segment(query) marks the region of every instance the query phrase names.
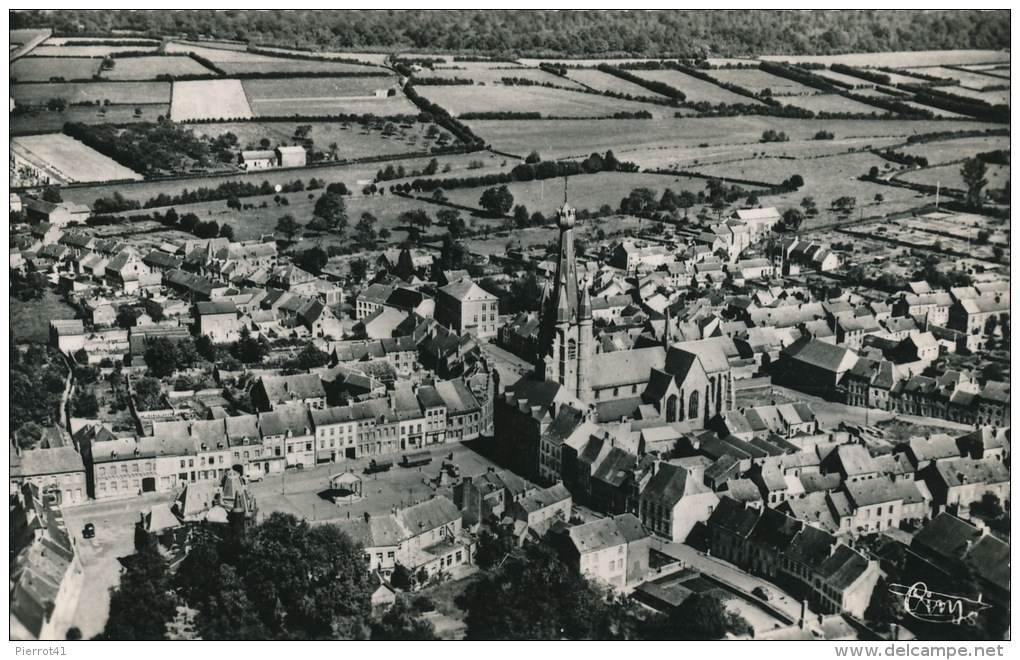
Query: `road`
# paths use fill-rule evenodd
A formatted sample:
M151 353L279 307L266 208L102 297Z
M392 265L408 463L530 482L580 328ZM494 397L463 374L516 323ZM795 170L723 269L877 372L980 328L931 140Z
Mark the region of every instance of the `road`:
M757 587L766 588L776 596L768 605L782 613L792 622L796 623L801 618L801 603L793 597L771 583L747 573L733 565L720 559L706 555L691 547L681 543L668 542L658 537L653 537L652 548L681 561L685 562L688 566L725 583L746 595L748 600L754 601L753 590ZM808 616L813 616L809 609Z
M323 521L356 518L366 514L383 515L395 509L430 499L434 495L442 494L452 498L452 481L448 480L438 489L422 482L436 478L447 456L452 453L452 461L460 466L462 475L475 477L495 465L466 446L455 443L436 445L429 449L434 462L421 468L403 468L396 464L389 472L372 475L362 474L371 458L317 466L303 470L289 470L282 474L267 475L262 482L250 484L263 518L275 511L287 512L305 519ZM84 583L72 624L81 630L84 638L88 639L102 632L109 612L109 591L119 583L121 565L118 559L134 553L134 528L142 513L157 505L173 503L178 492L148 493L126 499L94 501L61 510L83 565ZM362 478L364 497L358 501L337 505L319 495L328 488L330 476L351 470ZM95 524L96 538L88 541L81 536L85 523ZM400 454L384 457L399 462Z

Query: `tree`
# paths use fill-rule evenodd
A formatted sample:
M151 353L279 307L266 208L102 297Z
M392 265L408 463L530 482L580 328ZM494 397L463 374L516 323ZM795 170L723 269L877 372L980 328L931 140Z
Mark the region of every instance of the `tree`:
M880 193L879 193L875 195L874 200L877 204L882 204L884 201L884 197L885 196Z
M371 625L371 640L400 641L431 641L438 640L435 629L434 624L430 621L421 617L421 613L405 598L401 597L375 621Z
M789 231L798 231L804 220L804 215L798 208L790 208L784 213L782 221L784 227Z
M530 217L528 210L525 205L518 205L514 207L513 214L513 220L516 227L521 228L527 227Z
M479 200L479 205L492 216L495 217L506 215L513 207L514 199L507 186L503 185L498 188L493 187L485 190L482 194Z
M170 590L170 577L167 565L159 551L155 540L144 534L143 539L135 555L130 557L121 575L119 585L111 590L109 617L100 639L113 640L157 641L166 639L166 626L176 613L176 601Z
M368 264L364 259L359 257L351 261L349 265L349 269L351 277L355 282L360 282L364 281L367 275L368 268Z
M284 235L290 242L296 234L300 231L300 226L299 224L292 214L286 214L279 218L275 228L275 231Z
M467 640L499 640L618 639L624 636L622 607L607 602L602 590L563 563L550 549L540 544L531 544L519 553L510 556L495 569L482 572L477 581L469 585L457 600L457 605L466 611Z
M300 125L295 128L294 137L300 140L305 140L311 135L312 131L312 125Z
M44 297L48 283L46 277L40 273L34 272L23 274L17 270L12 270L10 273L10 294L19 300L25 302L36 300L40 300Z
M377 241L377 236L375 228L377 221L376 217L370 213L363 212L355 229L359 241L366 249L375 249Z
M238 341L234 344L232 352L235 358L246 364L258 363L261 362L265 354L265 350L259 341L252 336L247 325L242 325Z
M455 240L462 238L467 229L466 222L462 219L460 210L447 208L440 210L437 214L437 220L446 226L449 233Z
M678 196L677 202L679 207L684 209L684 215L686 219L689 215L689 211L696 203L696 199L694 194L687 190L683 190Z
M341 182L330 183L326 188L326 193L344 196L350 194L345 184Z
M443 270L456 270L463 269L472 263L469 250L459 241L454 239L451 234L447 234L443 238L439 261L439 267Z
M855 197L847 196L842 196L833 201L830 207L840 213L848 214L853 211L857 201Z
M390 584L396 589L404 591L411 591L414 587L414 575L409 569L399 562L396 561L393 572L390 577Z
M980 501L976 501L970 504L970 509L971 513L988 518L1000 518L1004 513L1000 498L995 494L989 491L983 494Z
M628 196L621 201L620 206L620 212L626 214L637 215L649 217L659 209L659 200L654 190L646 187L639 187L632 190Z
M329 357L325 352L319 350L312 344L308 342L302 349L295 358L296 364L298 368L307 370L328 365Z
M59 203L64 202L59 188L52 186L48 186L43 189L41 196L42 200L51 203Z
M134 326L137 320L140 315L138 311L132 307L127 305L122 305L117 308L116 322L118 326L123 329L128 329Z
M343 234L347 230L348 219L345 200L342 196L334 193L326 192L316 202L313 213L313 217L320 219L325 223L326 228L339 234Z
M497 533L485 530L479 536L474 558L477 566L483 570L487 570L495 566L503 560L514 548L513 540L507 534Z
M146 350L143 357L150 375L156 378L163 378L171 376L179 367L182 361L177 342L163 337L157 337L146 341Z
M196 617L196 629L203 640L265 640L270 638L269 632L258 617L242 580L234 565L213 563L207 567L212 574L212 579L204 583L203 599L197 603L200 612Z
M701 592L690 595L669 617L673 632L673 639L689 641L704 640L715 640L723 638L728 632L736 635L745 634L748 629L748 624L740 615L728 611L719 596L709 592Z
M979 208L982 206L982 191L988 183L986 176L987 172L987 165L981 160L977 158L970 158L965 161L960 171L963 181L967 188L966 199L967 203L972 207Z
M225 238L229 241L233 242L235 238L235 233L233 227L230 225L225 223L220 227L218 236L221 238Z
M532 150L525 160L525 163L530 164L536 164L542 161L540 154L537 150Z
M255 611L270 630L304 638L353 637L364 624L365 613L370 611L371 580L363 559L364 550L335 525L321 525L313 527L292 515L275 512L253 530L238 562L244 569L245 583Z
M159 380L151 377L143 377L137 379L132 383L133 387L134 399L136 408L142 411L163 409L165 406L163 402L163 390Z
M423 170L423 174L427 176L433 176L439 170L439 165L437 159L432 158Z
M78 392L72 400L72 415L75 417L91 419L98 418L99 412L99 406L98 401L94 393L90 392Z
M432 225L432 219L424 209L415 209L403 212L398 218L398 222L412 227L417 226L423 229Z
M748 206L757 206L760 202L758 197L755 193L751 193L747 198L745 204Z
M300 252L294 257L294 263L299 267L313 274L318 275L327 264L329 260L328 254L320 247L316 246Z
M817 205L815 201L812 196L808 196L803 198L801 202L801 206L806 214L810 217L814 217L817 213Z

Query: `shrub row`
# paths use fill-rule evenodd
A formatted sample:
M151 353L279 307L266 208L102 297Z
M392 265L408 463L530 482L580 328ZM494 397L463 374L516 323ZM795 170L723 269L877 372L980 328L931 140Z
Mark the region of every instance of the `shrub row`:
M888 75L839 63L832 63L829 67L833 72L840 73L878 84L887 85L891 85L891 79Z
M638 85L645 88L674 100L678 103L684 103L686 100L686 95L679 90L665 83L654 81L650 81L618 68L603 63L598 65L597 69L601 71Z

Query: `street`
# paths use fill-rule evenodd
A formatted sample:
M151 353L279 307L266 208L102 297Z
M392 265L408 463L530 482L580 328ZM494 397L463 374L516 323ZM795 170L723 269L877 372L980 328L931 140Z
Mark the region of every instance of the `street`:
M452 498L452 480L447 479L438 490L422 482L436 478L448 454L453 454L452 462L460 466L462 475L472 476L484 473L493 463L460 443L434 445L428 450L433 457L433 462L420 468L404 468L399 465L399 453L376 458L394 460L394 466L387 472L370 475L362 473L372 457L268 475L262 481L249 485L259 507L261 520L276 510L309 520L324 521L361 517L365 514L384 515L392 510L430 499L433 495L444 494ZM119 583L121 565L118 559L133 554L135 526L142 513L159 504L171 504L181 491L165 493L147 493L127 499L96 501L62 509L66 526L82 562L84 573L84 582L72 625L80 629L84 638L88 639L102 632L109 612L109 591ZM362 478L363 498L352 503L336 505L318 495L328 489L330 477L349 469ZM81 537L85 523L95 524L96 537L90 541Z

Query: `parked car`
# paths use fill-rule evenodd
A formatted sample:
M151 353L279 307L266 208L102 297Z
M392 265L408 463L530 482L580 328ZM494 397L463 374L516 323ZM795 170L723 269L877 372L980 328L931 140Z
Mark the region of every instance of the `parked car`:
M387 460L377 461L373 458L363 472L369 474L388 471L393 465L393 460Z
M86 523L83 529L83 538L90 539L95 537L95 528L93 523Z
M262 481L264 477L264 473L258 469L249 469L244 475L248 482L258 482Z
M760 586L755 588L752 592L752 594L766 601L770 601L774 599L774 594L768 589L764 587Z

